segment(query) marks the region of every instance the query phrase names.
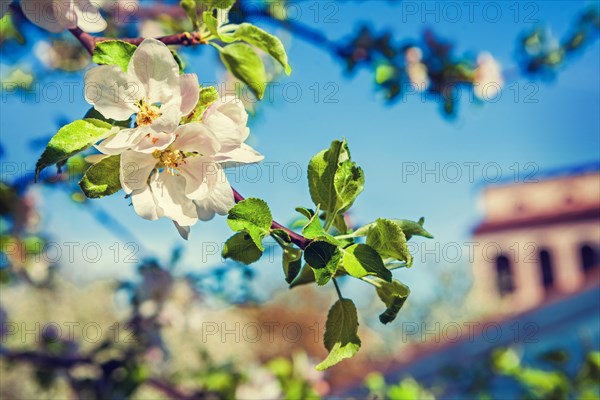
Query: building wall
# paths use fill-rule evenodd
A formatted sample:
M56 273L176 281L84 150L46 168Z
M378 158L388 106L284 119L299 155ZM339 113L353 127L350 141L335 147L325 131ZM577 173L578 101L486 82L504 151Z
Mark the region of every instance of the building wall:
M582 267L581 248L584 244L590 246L600 255L600 173L564 177L536 183L526 183L490 188L484 192L485 217L473 237L478 244L473 265L474 284L470 298L470 305L482 312L496 312L507 313L520 312L534 307L553 297L575 292L588 284L600 283L599 267L586 275ZM507 256L512 272L514 291L504 296L498 291L496 262L499 255ZM550 255L550 264L554 279L552 287L548 290L544 288L540 254L545 249Z

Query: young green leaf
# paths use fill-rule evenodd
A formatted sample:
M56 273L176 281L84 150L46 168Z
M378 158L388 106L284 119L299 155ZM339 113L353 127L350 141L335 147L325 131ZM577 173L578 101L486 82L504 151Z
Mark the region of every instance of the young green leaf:
M178 65L179 69L179 73L182 74L184 73L185 67L186 66L184 61L176 50L175 50L171 48L169 49L173 57Z
M112 125L117 126L124 128L130 128L131 124L131 118L127 120L119 121L112 119L106 118L98 111L92 106L87 112L84 117L84 119L94 119L106 122Z
M378 219L368 232L366 243L378 252L384 258L393 258L401 261L405 261L409 268L412 264L412 257L409 251L406 238L400 226L392 221L385 219Z
M290 284L289 287L291 289L295 287L316 282L314 271L308 264L304 264L299 273Z
M246 84L259 99L263 99L266 85L266 74L263 62L253 49L248 45L241 43L233 43L223 48L219 48L221 60L229 71L237 78Z
M338 247L327 242L318 240L311 242L304 251L304 258L308 265L312 267L315 275L315 279L318 285L325 285L335 274L341 259L341 253Z
M245 42L255 46L266 52L283 66L287 75L291 75L291 68L288 62L288 58L284 47L280 39L253 25L248 23L241 23L233 34L234 38Z
M424 220L422 216L418 222L407 220L392 220L399 225L405 234L408 241L414 235L428 238L432 239L433 237L428 231L423 228Z
M410 240L413 235L418 236L429 238L434 238L428 231L423 228L424 218L420 218L418 222L407 220L395 219L388 220L396 224L401 228L405 235L407 240ZM352 236L355 237L366 236L371 228L376 225L376 221L368 224L361 227L352 233Z
M405 302L410 293L410 289L399 281L395 280L390 283L382 282L381 286L376 289L379 296L386 306L388 308L379 317L381 323L386 324L394 320Z
M97 64L110 65L117 65L125 72L126 72L131 58L137 47L138 46L125 42L117 40L109 40L98 42L95 47L92 58L92 61Z
M223 248L222 255L224 259L230 258L234 260L248 265L258 260L262 256L263 250L259 249L251 237L245 232L238 232L227 240Z
M219 23L219 22L216 17L214 17L211 11L207 11L203 12L202 17L204 24L210 33L216 37L216 38L220 38L220 35L218 31Z
M286 247L283 251L283 268L285 276L286 282L290 285L298 275L300 271L302 264L302 250L291 247Z
M270 229L272 222L272 216L269 207L263 200L255 198L248 198L235 205L229 212L228 219L228 223L232 230L237 231L244 231L248 233L255 244L261 251L265 251L262 242L263 238L270 233Z
M392 279L391 273L384 265L380 255L374 249L367 245L363 244L354 244L347 248L342 249L343 257L342 261L344 269L348 274L357 278L361 278L368 275L374 275L390 283Z
M235 4L236 0L211 0L210 3L211 6L218 9L228 9L232 7Z
M199 30L199 22L197 12L196 1L194 0L181 0L180 5L184 10L191 21L195 30Z
M324 344L329 353L325 360L316 366L316 369L322 371L338 363L344 359L353 357L358 351L361 345L360 339L358 336L358 319L356 307L352 301L348 299L340 299L333 305L328 314L324 339Z
M106 157L89 167L80 181L79 185L87 198L100 198L111 195L117 192L121 189L121 185L119 177L120 169L120 154Z
M319 220L319 207L317 204L317 209L311 215L307 209L300 209L303 214L306 215L309 220L303 228L302 230L302 234L305 238L310 239L314 239L318 237L325 236L326 233Z
M192 112L186 116L182 117L182 124L193 122L201 122L203 115L206 110L213 102L217 100L219 96L216 88L212 86L208 86L200 89L199 100L197 104Z
M335 218L337 214L345 211L350 208L357 196L362 192L364 185L364 175L362 171L355 163L350 160L350 153L346 141L333 141L329 149L321 151L310 160L308 171L309 189L313 202L329 214L328 218Z
M334 177L334 187L339 199L338 201L336 213L340 213L345 211L351 207L355 199L364 190L364 174L361 168L357 167L355 163L350 160L345 160L339 167Z
M66 161L68 158L86 149L103 138L109 135L113 127L109 123L94 119L85 119L83 120L77 120L67 125L63 126L49 142L46 148L37 162L35 174L36 180L41 171L48 166Z

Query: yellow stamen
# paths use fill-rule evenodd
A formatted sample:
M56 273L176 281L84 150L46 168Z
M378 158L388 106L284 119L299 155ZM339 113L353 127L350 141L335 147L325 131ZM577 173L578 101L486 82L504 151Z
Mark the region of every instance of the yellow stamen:
M145 126L150 124L161 115L159 107L153 104L149 104L146 100L140 100L138 105L139 111L136 118L136 122L137 126Z
M157 159L158 161L157 167L165 169L169 174L174 175L180 175L181 173L179 166L186 163L185 156L183 152L179 150L175 150L168 148L163 151L157 150L153 151L153 157Z

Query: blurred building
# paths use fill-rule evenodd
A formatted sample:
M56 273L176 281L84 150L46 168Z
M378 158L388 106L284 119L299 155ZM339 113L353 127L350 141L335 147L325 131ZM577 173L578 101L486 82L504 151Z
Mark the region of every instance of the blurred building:
M535 365L538 355L559 348L579 355L587 348L600 350L600 169L598 164L540 174L529 182L494 184L483 189L484 218L473 231L473 242L477 242L473 266L473 285L465 308L477 312L470 320L439 324L423 322L419 333L403 349L401 356L382 367L387 382L398 382L409 375L428 387L445 387L444 397L452 398L464 396L488 363L493 349L516 346L523 353L523 359ZM493 383L494 398L517 398L516 387L503 381Z
M555 171L525 182L496 185L485 188L482 197L484 209L484 218L474 231L474 240L477 244L473 266L474 284L470 303L485 312L492 310L511 313L525 311L553 299L557 300L591 285L598 285L600 277L600 171L597 165Z

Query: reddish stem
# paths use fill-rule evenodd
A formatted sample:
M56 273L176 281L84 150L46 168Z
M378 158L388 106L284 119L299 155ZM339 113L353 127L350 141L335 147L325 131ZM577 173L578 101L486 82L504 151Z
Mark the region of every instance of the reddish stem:
M79 28L70 29L70 31L77 40L84 46L89 53L92 54L97 43L109 40L117 40L122 41L136 45L139 45L144 39L143 37L133 38L120 38L116 39L107 37L95 37L83 31ZM193 45L206 44L206 43L198 32L184 32L182 33L174 34L156 38L158 40L167 45L180 45L189 46Z

